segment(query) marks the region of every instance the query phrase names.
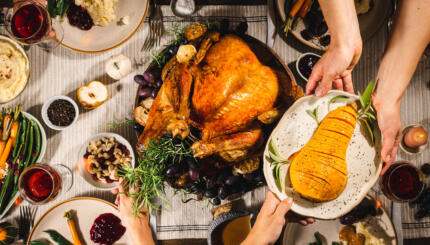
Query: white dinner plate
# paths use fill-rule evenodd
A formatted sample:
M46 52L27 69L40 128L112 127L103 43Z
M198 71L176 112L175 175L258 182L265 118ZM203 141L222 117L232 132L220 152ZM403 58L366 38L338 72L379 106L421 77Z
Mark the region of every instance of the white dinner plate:
M90 30L86 31L81 30L78 28L70 25L67 17L65 17L62 26L64 30L64 37L61 45L72 50L85 53L95 53L106 52L119 46L127 41L137 32L144 21L149 5L149 0L118 0L115 6L115 11L116 19L111 22L106 26L103 27L94 25ZM120 19L125 16L129 16L129 25L123 25L119 24Z
M363 41L370 39L379 29L385 22L389 15L392 9L392 1L388 0L374 0L374 5L368 13L360 15L358 17L359 24L361 36ZM302 30L306 29L305 25L302 20L297 26L296 29L289 32L299 40L299 41L312 48L323 51L327 50L328 46L322 46L319 42L319 40L315 38L308 41L303 38L300 33ZM284 24L286 20L285 5L286 0L276 0L276 6L278 10L279 16ZM329 32L325 33L329 35Z
M334 220L316 220L315 223L305 226L295 223L288 223L285 229L283 239L283 245L306 245L315 241L313 233L318 232L326 242L323 244L330 244L333 242L339 242L339 232L343 226L338 219ZM390 218L386 211L381 207L383 212L381 216L374 217L370 216L361 221L370 227L369 231L373 235L379 238L383 238L385 242L385 245L397 245L397 234Z
M81 197L79 198L73 198L60 203L54 206L44 213L37 221L31 231L28 241L39 240L48 240L53 242L44 231L47 230L54 230L60 233L60 234L71 242L73 242L69 229L66 218L64 218L64 213L70 210L74 210L76 216L74 218L77 228L81 232L83 241L88 245L94 244L90 238L90 230L96 218L100 215L106 213L111 213L120 218L120 214L115 205L106 201L100 199L88 197ZM131 244L126 231L126 233L114 244L119 245Z
M348 176L347 185L343 191L336 199L325 202L313 202L307 199L303 198L291 188L288 172L289 164L282 165L280 173L281 181L285 186L282 191L277 188L273 175L273 168L267 159L269 158L268 149L269 139L264 154L264 174L269 188L273 192L282 200L289 196L295 199L291 209L300 215L322 219L335 219L347 213L354 207L358 205L378 179L382 166L382 161L380 157L381 140L379 128L377 126L374 133L376 140L375 146L371 146L368 137L366 126L357 122L355 129L347 149L346 157ZM313 111L318 105L318 118L322 119L329 113L328 103L330 99L339 95L351 97L347 100L338 100L330 105L330 111L351 101L358 100L358 96L342 91L332 90L325 96L320 98L313 95L300 98L287 111L271 134L271 138L276 145L282 158L286 159L305 145L313 135L318 126L314 119L305 111L309 110Z

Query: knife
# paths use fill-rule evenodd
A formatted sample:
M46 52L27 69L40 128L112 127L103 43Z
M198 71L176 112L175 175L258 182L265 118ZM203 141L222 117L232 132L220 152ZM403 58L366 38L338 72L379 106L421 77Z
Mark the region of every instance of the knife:
M395 228L397 234L398 242L397 244L399 245L403 245L403 239L402 220L402 212L401 205L400 203L392 202L392 212L391 210L393 224Z
M275 22L276 24L275 17L274 4L273 0L267 0L267 31L266 44L271 48L273 48L275 40L276 34L276 29Z

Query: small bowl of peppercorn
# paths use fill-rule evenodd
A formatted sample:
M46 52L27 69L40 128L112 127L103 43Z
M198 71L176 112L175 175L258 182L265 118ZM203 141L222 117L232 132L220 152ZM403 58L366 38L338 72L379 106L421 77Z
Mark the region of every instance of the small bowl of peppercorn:
M42 108L42 112L41 112L43 120L48 127L54 130L60 131L65 129L69 127L76 122L79 114L79 109L76 103L70 97L64 96L54 96L49 99L43 104Z
M313 66L318 62L321 57L321 56L314 53L312 53L308 52L303 54L297 59L296 64L296 69L301 78L302 78L307 82L312 72Z

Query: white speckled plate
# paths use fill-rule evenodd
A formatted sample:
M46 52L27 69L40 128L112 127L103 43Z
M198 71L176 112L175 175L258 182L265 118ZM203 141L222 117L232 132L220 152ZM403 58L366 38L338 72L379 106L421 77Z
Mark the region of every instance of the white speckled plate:
M268 149L267 145L264 154L264 172L267 183L271 191L273 192L282 200L290 196L294 199L292 210L297 213L304 216L314 217L320 219L335 219L345 214L358 204L366 195L378 179L382 164L379 152L381 147L379 130L376 126L375 133L376 143L374 147L369 144L367 131L364 125L362 127L358 122L349 144L346 157L348 173L348 181L346 187L339 197L331 201L316 203L303 198L292 189L287 173L289 165L283 165L281 169L281 181L284 185L282 191L277 189L273 175L273 171L268 160ZM280 153L283 158L287 158L295 152L302 148L311 138L318 126L314 119L305 110L313 110L319 105L318 116L321 121L328 112L328 101L335 96L344 95L351 97L349 100L340 100L330 105L330 111L351 101L358 100L358 96L349 94L345 92L332 90L325 97L321 98L314 96L309 96L303 97L294 103L283 116L279 123L272 133L271 138L277 146Z
M339 242L339 233L343 226L338 219L334 220L318 220L314 223L307 226L303 226L296 223L291 223L287 224L284 234L282 244L287 245L305 245L315 241L314 238L314 233L317 232L322 236L323 244L330 244L333 242ZM367 225L369 228L370 233L378 238L381 238L385 241L384 245L397 245L397 235L389 216L384 209L382 215L374 217L370 216L361 222Z

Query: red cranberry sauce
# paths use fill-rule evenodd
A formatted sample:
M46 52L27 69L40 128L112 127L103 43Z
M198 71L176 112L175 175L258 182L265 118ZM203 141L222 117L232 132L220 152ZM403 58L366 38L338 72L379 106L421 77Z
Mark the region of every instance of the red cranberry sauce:
M93 242L103 245L112 245L122 237L126 230L126 228L121 225L121 221L118 217L111 213L104 213L95 219L94 223L90 231L90 237Z

